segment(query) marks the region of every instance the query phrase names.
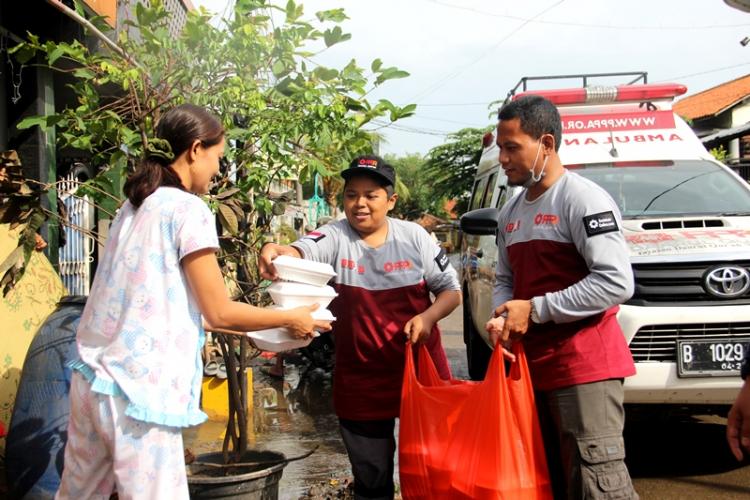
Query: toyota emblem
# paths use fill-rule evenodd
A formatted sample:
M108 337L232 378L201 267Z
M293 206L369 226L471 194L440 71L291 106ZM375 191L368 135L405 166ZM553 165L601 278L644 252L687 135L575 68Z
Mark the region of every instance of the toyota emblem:
M704 287L708 293L717 297L727 299L740 297L750 289L750 273L744 267L736 266L721 266L708 271L704 279Z

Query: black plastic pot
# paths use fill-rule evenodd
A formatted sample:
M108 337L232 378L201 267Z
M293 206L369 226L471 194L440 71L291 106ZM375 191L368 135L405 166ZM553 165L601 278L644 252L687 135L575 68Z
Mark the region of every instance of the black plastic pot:
M284 468L287 464L285 457L281 452L248 450L242 458L241 463L256 462L262 462L272 464L268 466L262 465L230 469L231 475L223 475L224 469L188 465L188 484L191 500L216 499L271 500L278 499L278 487ZM221 452L201 454L196 458L196 462L204 462L214 464L223 464L223 456Z

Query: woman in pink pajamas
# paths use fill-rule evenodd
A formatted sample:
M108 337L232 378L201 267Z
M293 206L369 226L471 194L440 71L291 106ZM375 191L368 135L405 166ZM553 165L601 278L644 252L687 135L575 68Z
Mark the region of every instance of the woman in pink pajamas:
M284 311L259 308L229 299L215 254L219 247L214 217L199 195L206 194L211 180L219 171L219 161L224 152L224 130L218 119L202 108L187 104L171 109L160 118L155 137L148 142L145 159L123 187L127 199L115 217L77 333L78 359L71 364L74 371L70 392L71 412L62 481L56 498L82 500L92 498L108 499L115 489L120 499L188 499L181 429L204 422L207 416L199 409L202 372L201 349L205 340L202 319L218 329L243 331L285 326L296 336L310 336L315 329L330 329L329 322L315 322L309 314L315 307L303 307Z

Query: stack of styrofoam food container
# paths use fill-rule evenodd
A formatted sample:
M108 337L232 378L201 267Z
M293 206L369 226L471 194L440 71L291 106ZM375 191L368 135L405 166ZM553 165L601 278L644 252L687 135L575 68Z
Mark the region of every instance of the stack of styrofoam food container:
M332 321L336 319L327 308L330 303L337 295L334 289L327 284L336 274L333 268L328 264L282 255L274 259L273 264L280 279L267 288L276 308L286 309L315 304L320 306L312 313L312 317L317 320ZM264 351L279 352L304 347L312 341L312 337L302 338L296 338L285 328L271 328L247 333L257 348Z

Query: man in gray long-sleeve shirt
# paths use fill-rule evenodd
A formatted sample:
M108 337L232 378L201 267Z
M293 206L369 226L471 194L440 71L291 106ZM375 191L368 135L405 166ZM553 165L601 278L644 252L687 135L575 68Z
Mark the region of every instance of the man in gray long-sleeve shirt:
M505 341L522 339L537 396L537 404L556 498L637 498L624 462L624 441L623 378L636 373L633 360L616 318L619 305L633 294L633 276L621 227L620 213L610 196L599 186L564 168L557 153L561 137L560 117L553 104L537 95L515 100L500 110L497 137L500 154L499 159L510 185L519 185L527 188L502 209L499 220L498 239L499 252L494 295L495 317L486 324L491 338Z

